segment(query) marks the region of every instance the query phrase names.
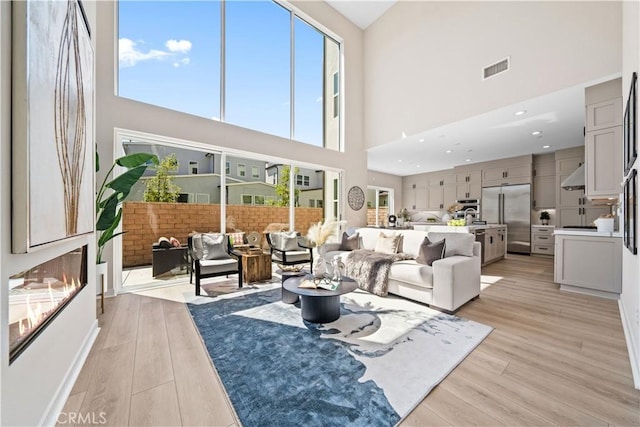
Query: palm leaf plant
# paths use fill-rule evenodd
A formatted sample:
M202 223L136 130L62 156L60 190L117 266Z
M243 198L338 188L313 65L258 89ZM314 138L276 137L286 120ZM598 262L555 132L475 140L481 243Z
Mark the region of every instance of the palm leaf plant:
M102 253L107 242L125 232L114 232L120 223L122 215L122 209L121 204L129 194L133 186L141 177L151 162L157 166L159 162L156 155L145 153L134 153L116 159L103 180L96 197L96 229L99 234L97 245L96 263L102 263ZM123 173L108 182L108 180L116 165L128 169ZM96 172L99 171L99 158L96 151Z

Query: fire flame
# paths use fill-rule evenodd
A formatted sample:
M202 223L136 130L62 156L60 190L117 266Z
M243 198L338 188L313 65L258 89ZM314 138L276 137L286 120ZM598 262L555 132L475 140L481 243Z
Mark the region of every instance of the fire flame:
M68 299L81 288L81 284L80 279L72 278L71 283L67 283L66 275L63 273L62 281L63 285L59 292L63 295L57 298L54 295L54 291L51 285L51 282L47 283L47 287L49 296L49 308L45 309L40 301L35 304L30 301L30 295L26 295L26 316L18 321L18 327L19 335L23 336L27 335L41 323L47 316Z

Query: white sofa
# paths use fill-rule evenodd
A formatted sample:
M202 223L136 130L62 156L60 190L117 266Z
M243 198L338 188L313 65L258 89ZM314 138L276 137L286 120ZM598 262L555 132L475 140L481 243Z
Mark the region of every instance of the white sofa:
M361 228L356 230L360 238L359 248L374 250L381 231L386 235L399 234L403 235L401 246L398 251L410 254L414 259L394 262L390 268L387 292L423 303L443 311L451 313L456 311L467 302L478 297L481 289L481 244L475 240L472 234L427 232L412 230L396 230L372 228ZM426 235L433 243L443 239L450 242L446 247L445 258L433 262L432 266L416 263L415 258ZM327 271L332 272L330 262L338 255L346 264L349 251L339 251L340 243L327 243L324 248ZM468 256L454 254L458 252L467 253Z

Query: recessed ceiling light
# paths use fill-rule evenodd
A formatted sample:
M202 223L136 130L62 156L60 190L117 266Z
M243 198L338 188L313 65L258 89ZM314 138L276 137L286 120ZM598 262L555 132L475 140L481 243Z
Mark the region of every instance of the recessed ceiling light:
M420 165L416 165L416 168L420 168L422 166Z
M542 132L540 131L534 131L531 133L533 136L537 136L542 134Z
M465 162L469 162L473 159L468 158L470 159L465 159Z
M424 142L425 140L426 139L423 138L419 139L419 142Z
M449 154L453 152L453 150L446 150L446 153Z
M515 111L514 115L518 116L522 115L526 113L526 110L521 110L516 112Z
M400 159L398 160L396 161L400 163L403 161Z
M545 149L550 148L550 145L545 145L541 148Z

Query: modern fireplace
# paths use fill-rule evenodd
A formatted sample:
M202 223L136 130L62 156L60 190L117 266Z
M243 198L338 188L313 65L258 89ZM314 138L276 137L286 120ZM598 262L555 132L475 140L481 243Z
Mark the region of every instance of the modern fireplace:
M9 356L10 364L22 352L87 284L87 246L85 245L36 266L26 271L11 276L9 280Z

